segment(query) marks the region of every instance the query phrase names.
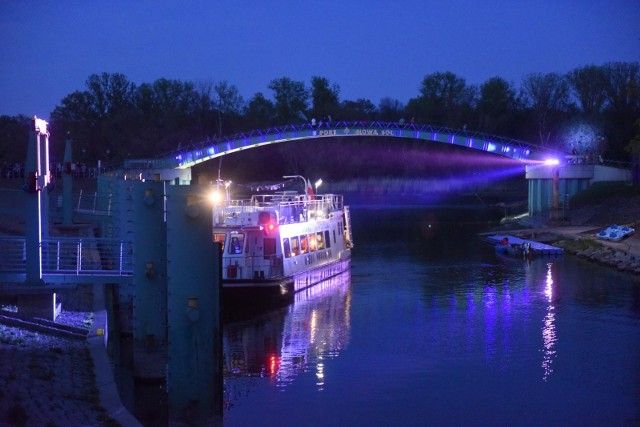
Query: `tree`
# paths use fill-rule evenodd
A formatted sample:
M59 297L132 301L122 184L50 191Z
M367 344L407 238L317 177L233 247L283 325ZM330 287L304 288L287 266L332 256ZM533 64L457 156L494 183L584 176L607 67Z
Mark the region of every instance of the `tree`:
M493 77L484 82L480 87L480 96L477 105L477 110L479 122L479 130L491 133L507 133L512 120L513 113L517 105L515 91L511 85L505 80L499 77Z
M62 106L57 106L52 113L52 127L55 131L55 140L64 141L66 133L70 131L74 141L79 142L74 145L74 149L79 150L80 146L96 159L107 158L107 150L119 159L124 158L129 152L130 145L129 134L134 124L132 117L135 101L136 86L123 75L118 73L91 74L86 82L86 90L81 92L75 92L62 100Z
M311 80L311 91L312 107L311 116L319 119L323 117L334 115L338 112L339 106L339 99L340 87L336 84L330 85L329 80L323 77L314 76Z
M281 124L285 124L298 121L303 118L307 110L309 94L303 82L294 81L286 77L272 80L267 87L274 92L276 117L281 121Z
M275 107L273 103L269 100L260 92L258 92L253 96L244 109L244 119L246 124L249 129L262 128L274 125L274 120L276 116Z
M601 113L606 101L606 90L607 80L606 75L602 67L591 65L574 69L567 74L567 78L573 93L580 105L582 111L586 117L595 117Z
M377 110L374 104L369 99L361 98L354 101L346 100L341 103L340 116L342 120L352 121L367 120L374 120L377 114Z
M607 123L607 133L610 144L610 157L621 159L625 157L624 147L635 134L634 122L640 117L640 65L636 63L613 62L607 64L603 67L607 80L606 93L608 105L605 111L605 116Z
M129 82L124 75L117 73L103 73L99 75L96 74L90 75L86 83L89 95L91 96L92 104L94 111L98 117L113 117L120 113L126 112L132 105L133 101L133 97L136 87L133 83Z
M625 150L631 153L632 159L632 179L634 184L640 184L640 117L635 123L635 127L637 132L625 148Z
M200 100L200 95L195 89L193 83L161 78L150 84L141 84L136 93L136 101L135 118L137 126L129 131L130 143L127 153L134 156L148 156L175 150L178 145L185 143L193 137L200 137L202 134L197 134L192 130L197 127L193 118L196 113Z
M217 130L214 123L216 114L213 105L213 81L209 80L210 81L201 81L195 84L195 95L194 116L193 118L195 126L194 130L201 135L215 135Z
M467 87L465 80L450 72L438 72L425 76L419 91L419 97L411 99L407 107L407 111L421 121L455 127L460 127L469 119L476 96L476 91L474 87Z
M385 97L380 100L378 107L378 115L380 120L385 121L397 121L402 118L406 115L404 106L399 100L389 97Z
M27 149L32 118L23 115L13 116L6 116L4 115L0 117L0 161L6 166L17 163L21 163L26 161Z
M537 131L540 144L544 146L550 145L551 137L567 108L569 101L569 88L567 79L556 73L540 74L542 73L533 73L525 77L523 81L522 87L528 107L532 109L537 127Z
M214 91L213 104L218 113L218 134L219 136L223 135L223 129L222 124L224 116L236 115L240 115L244 104L244 101L236 86L228 83L229 82L223 80L214 85Z

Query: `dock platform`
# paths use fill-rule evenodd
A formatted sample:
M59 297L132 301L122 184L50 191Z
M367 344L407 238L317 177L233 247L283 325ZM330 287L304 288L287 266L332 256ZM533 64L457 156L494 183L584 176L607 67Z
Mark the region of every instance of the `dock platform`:
M495 246L498 246L504 238L508 239L508 246L513 247L520 247L527 242L530 245L530 249L535 256L555 256L564 254L564 249L562 248L530 240L524 239L514 236L502 234L497 234L495 235L487 235L481 236L482 240Z

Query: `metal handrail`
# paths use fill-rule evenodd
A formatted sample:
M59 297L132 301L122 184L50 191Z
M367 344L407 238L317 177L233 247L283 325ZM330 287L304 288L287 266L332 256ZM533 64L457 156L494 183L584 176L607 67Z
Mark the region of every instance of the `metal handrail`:
M61 237L43 239L40 245L42 257L42 274L93 275L133 275L133 242L124 240L108 238L89 238ZM22 237L0 237L0 251L3 255L0 259L0 273L26 272L26 239Z
M119 239L105 238L57 238L53 239L43 239L41 246L42 254L42 273L53 274L90 274L113 275L131 275L133 271L133 246L132 242Z

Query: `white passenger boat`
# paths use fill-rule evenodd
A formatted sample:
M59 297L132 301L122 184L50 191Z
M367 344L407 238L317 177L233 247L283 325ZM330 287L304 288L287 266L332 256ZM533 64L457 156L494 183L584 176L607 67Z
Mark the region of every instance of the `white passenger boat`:
M268 194L254 194L249 197L236 199L231 198L227 187L225 200L214 205L213 220L213 239L223 245L222 270L223 302L237 300L242 303L255 302L265 298L275 298L279 300L290 300L295 294L350 268L350 255L353 244L348 206L344 205L342 196L331 194L314 194L307 180L301 177L305 182L308 191L301 193L294 191L275 191Z

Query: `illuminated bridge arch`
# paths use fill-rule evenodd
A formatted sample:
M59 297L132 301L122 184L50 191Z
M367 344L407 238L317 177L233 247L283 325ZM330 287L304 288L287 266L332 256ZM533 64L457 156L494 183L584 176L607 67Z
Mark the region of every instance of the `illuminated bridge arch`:
M478 133L441 127L394 122L338 121L330 124L322 123L314 126L309 123L282 126L250 131L203 141L199 144L165 157L153 160L144 160L146 167L166 169L185 169L206 161L247 149L282 142L322 138L349 137L391 137L421 140L455 145L483 151L525 162L535 162L551 156L556 156L565 154L553 151L521 141ZM130 168L137 166L129 161Z

